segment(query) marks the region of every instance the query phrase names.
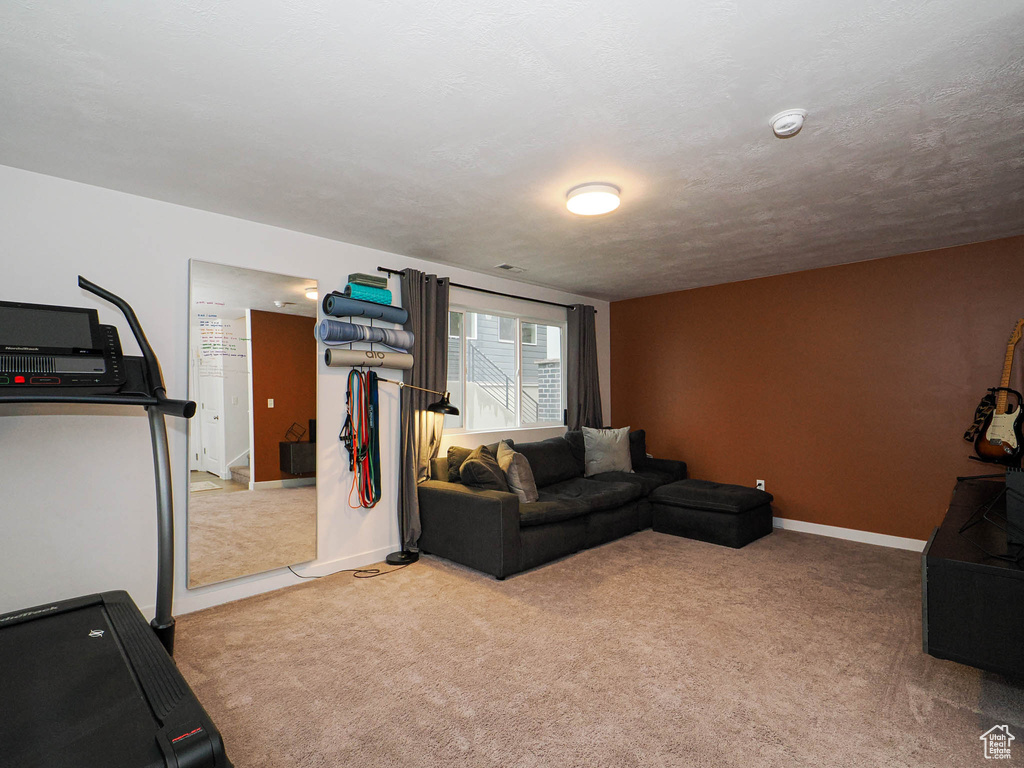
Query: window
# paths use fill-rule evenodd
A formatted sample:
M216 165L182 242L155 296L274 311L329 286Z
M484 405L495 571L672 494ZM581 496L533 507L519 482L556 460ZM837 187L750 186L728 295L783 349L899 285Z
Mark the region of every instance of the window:
M447 387L452 401L460 410L460 417L445 417L445 428L472 431L498 431L509 428L563 423L564 403L564 325L480 312L466 308L454 308L449 315L448 372Z
M516 319L508 317L498 317L498 340L504 343L515 343Z
M463 313L451 312L449 314L449 339L460 339L463 334L463 323L464 317Z
M537 345L537 325L534 323L524 323L522 325L522 343L526 345Z

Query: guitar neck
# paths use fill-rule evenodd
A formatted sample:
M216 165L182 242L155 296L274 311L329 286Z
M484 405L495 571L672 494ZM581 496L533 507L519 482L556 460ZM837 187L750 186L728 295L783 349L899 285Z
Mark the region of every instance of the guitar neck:
M1000 385L1003 389L999 390L997 394L995 412L1001 414L1006 412L1007 400L1007 393L1005 388L1009 387L1011 373L1015 347L1015 342L1011 342L1007 348L1004 364L1003 372Z

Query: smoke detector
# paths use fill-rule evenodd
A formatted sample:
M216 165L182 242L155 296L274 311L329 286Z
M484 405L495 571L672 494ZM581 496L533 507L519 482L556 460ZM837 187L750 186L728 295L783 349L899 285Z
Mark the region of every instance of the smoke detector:
M799 133L803 126L807 111L802 109L790 109L781 112L773 116L769 122L777 138L788 138L794 136Z

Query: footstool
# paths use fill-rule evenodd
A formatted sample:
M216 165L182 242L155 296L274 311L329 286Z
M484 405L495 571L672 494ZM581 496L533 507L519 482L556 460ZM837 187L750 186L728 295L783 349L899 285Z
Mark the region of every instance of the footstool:
M651 493L649 500L653 508L653 530L736 548L741 547L772 532L773 524L770 504L773 499L771 494L757 489L702 480L687 479L661 486Z

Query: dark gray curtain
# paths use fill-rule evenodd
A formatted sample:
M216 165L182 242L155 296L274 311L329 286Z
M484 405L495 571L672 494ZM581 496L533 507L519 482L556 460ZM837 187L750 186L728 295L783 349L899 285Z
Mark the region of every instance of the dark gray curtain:
M406 268L402 276L401 285L402 306L410 313L404 329L415 334L415 343L410 351L414 358L414 366L403 374L405 383L441 392L446 392L449 289L449 280ZM416 485L427 478L430 459L436 457L440 443L443 416L426 411L427 406L438 401L441 396L405 387L401 390L401 429L399 503L400 536L403 549L416 551L421 529Z
M570 430L578 430L583 426L600 428L603 423L599 381L596 334L596 311L593 306L577 304L567 310L567 422Z

